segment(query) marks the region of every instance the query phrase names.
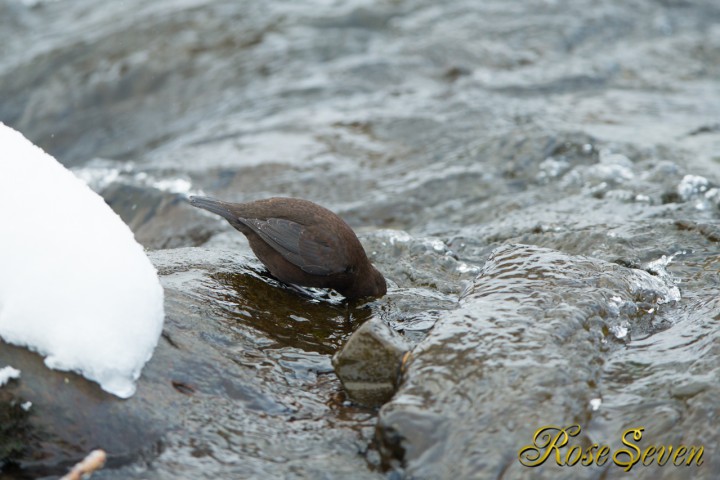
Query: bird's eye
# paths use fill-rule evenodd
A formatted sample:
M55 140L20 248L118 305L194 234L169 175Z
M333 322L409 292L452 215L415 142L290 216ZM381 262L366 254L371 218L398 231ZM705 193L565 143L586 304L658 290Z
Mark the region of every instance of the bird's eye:
M346 267L345 272L346 273L350 273L350 274L354 273L355 269L354 266L350 265Z

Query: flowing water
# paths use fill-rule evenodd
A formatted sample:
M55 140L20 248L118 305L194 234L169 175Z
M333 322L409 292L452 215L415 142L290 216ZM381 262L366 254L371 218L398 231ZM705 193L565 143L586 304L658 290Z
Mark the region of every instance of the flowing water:
M615 452L626 429L644 427L642 445L704 445L703 466L632 466L636 478L716 478L720 468L720 303L720 4L711 0L645 0L634 2L549 0L432 2L424 0L174 1L0 0L0 121L15 127L87 181L131 227L159 270L168 300L165 332L132 400L120 402L75 376L46 371L36 355L2 344L0 361L23 369L22 382L0 390L0 418L13 418L12 441L21 438L22 449L0 437L0 457L10 451L2 478L56 476L99 445L111 456L98 478L617 478L625 472L611 461L602 466L556 467L554 458L535 468L523 466L518 453L542 426L581 427L575 445L608 444ZM240 202L276 195L305 197L336 211L356 229L371 259L389 281L386 297L350 309L335 295L301 296L268 277L240 234L223 221L192 208L183 199L190 192ZM384 321L414 347L394 398L379 410L351 403L334 373L331 358L359 325L372 317ZM20 399L34 402L27 416L14 407Z

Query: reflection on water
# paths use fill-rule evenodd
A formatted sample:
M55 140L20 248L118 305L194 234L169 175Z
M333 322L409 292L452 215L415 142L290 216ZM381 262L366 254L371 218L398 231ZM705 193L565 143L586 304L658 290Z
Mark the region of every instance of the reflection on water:
M370 308L355 308L344 303L339 295L329 296L326 292L314 291L315 295L324 295L324 298L305 296L271 279L255 274L216 273L211 277L226 289L215 289L208 293L216 299L215 306L224 310L223 318L232 318L256 329L263 335L273 340L277 347L293 347L325 354L332 354L342 345L342 341L359 325L372 315Z

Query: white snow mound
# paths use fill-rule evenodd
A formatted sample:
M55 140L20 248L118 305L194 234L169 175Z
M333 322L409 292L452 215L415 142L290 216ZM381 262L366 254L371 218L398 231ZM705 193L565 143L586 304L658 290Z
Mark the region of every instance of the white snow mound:
M15 379L20 378L21 373L20 370L16 369L11 366L6 366L0 369L0 387L4 386L10 379Z
M45 364L52 369L78 372L88 379L98 382L104 390L123 398L133 395L143 366L150 358L160 335L164 318L163 291L154 268L130 230L100 197L53 158L16 131L0 123L0 337L10 343L27 347L45 356Z

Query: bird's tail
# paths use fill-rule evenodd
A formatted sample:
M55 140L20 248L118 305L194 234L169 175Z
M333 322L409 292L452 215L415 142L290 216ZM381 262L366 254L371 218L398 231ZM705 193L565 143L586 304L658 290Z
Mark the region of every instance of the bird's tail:
M221 216L230 221L237 221L237 216L232 213L225 202L206 197L190 196L188 199L189 203L194 206L211 212Z

